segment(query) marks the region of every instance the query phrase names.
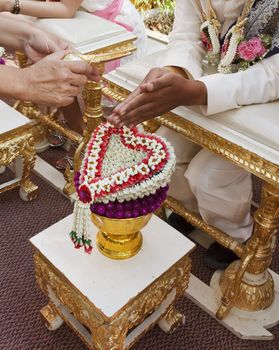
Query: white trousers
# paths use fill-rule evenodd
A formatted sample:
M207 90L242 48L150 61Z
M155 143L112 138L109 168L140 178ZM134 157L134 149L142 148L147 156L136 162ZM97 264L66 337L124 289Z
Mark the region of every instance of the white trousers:
M212 225L227 233L232 237L240 242L247 240L250 236L252 231L253 223L250 211L252 195L252 183L250 174L236 165L189 141L185 138L165 127L160 127L157 133L167 139L173 146L175 151L177 164L176 169L170 184L169 195L182 202L187 209L200 214L203 219L207 224Z

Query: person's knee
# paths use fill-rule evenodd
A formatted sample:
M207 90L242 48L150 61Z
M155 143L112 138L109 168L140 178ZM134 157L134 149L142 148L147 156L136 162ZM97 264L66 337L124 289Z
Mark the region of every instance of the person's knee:
M208 182L208 175L209 177L208 170L208 160L207 162L208 156L207 158L203 151L200 151L192 160L189 165L184 175L188 181L190 187L192 192L196 195L197 195L198 190L203 190L203 189Z

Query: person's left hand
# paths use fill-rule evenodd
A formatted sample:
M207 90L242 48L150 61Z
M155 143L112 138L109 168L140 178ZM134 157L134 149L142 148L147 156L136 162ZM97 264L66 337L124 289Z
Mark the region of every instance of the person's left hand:
M161 77L140 85L141 93L124 105L123 109L118 110L118 113L112 113L107 119L109 122L117 127L121 127L125 125L129 127L133 127L142 122L151 119L169 111L178 106L183 105L203 105L207 104L207 90L205 84L199 81L191 80L186 79L178 74L168 73Z
M34 26L34 30L27 40L24 41L23 46L23 50L27 56L32 62L36 62L46 56L51 54L55 52L68 50L75 51L72 45L67 41L61 38L60 38L53 34L40 29L40 28Z

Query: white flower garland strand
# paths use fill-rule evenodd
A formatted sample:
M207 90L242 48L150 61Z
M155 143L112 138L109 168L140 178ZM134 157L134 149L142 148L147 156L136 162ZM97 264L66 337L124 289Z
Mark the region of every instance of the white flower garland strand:
M232 64L235 58L237 51L237 49L242 37L239 33L236 32L236 27L234 26L227 34L224 41L228 40L228 48L226 53L224 56L221 60L219 65L218 66L218 72L227 74L232 72Z
M201 26L200 29L202 32L206 29L207 29L210 40L212 47L212 51L208 54L216 56L220 54L220 48L221 50L220 44L219 35L216 31L213 24L209 21L205 21Z
M76 200L74 205L74 209L73 216L74 218L72 231L76 233L76 238L81 242L84 240L88 240L88 232L90 217L90 206L89 204L85 204L81 202L78 200Z

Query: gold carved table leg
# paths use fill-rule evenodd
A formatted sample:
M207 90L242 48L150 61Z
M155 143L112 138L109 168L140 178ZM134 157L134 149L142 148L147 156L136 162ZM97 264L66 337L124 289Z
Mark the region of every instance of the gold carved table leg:
M80 167L83 153L94 129L102 122L103 115L101 103L102 93L101 82L97 83L93 81L88 81L85 86L83 93L83 97L84 101L85 109L83 117L86 126L83 133L83 137L81 142L78 146L74 156L74 171L67 166L64 176L67 182L63 190L65 194L70 195L75 191L74 187L73 176L74 172L78 171Z
M42 319L46 326L48 330L54 331L58 329L64 322L57 312L54 305L50 302L40 310L40 312Z
M35 142L36 153L39 153L44 151L49 148L48 135L48 130L39 122L33 129L32 131ZM17 101L14 106L14 108L28 118L32 120L36 120L37 115L40 114L39 106L30 101ZM24 68L27 63L27 58L24 53L17 52L17 58L20 68Z
M220 288L223 295L221 301L221 305L217 313L217 318L222 319L227 315L233 307L250 312L265 310L272 306L275 297L274 290L274 282L270 272L268 270L272 260L272 254L274 250L276 237L275 235L279 227L279 188L265 182L262 192L261 204L254 216L255 223L252 236L246 245L246 251L242 259L230 265L220 278Z
M19 192L20 196L24 201L28 201L33 199L37 197L38 193L38 188L30 179L31 172L35 164L35 155L34 140L33 135L29 132L24 132L18 135L11 135L11 137L4 142L0 144L0 165L3 166L8 165L15 161L15 165L16 179L10 182L9 186L4 186L0 188L0 193L19 186L20 190Z

